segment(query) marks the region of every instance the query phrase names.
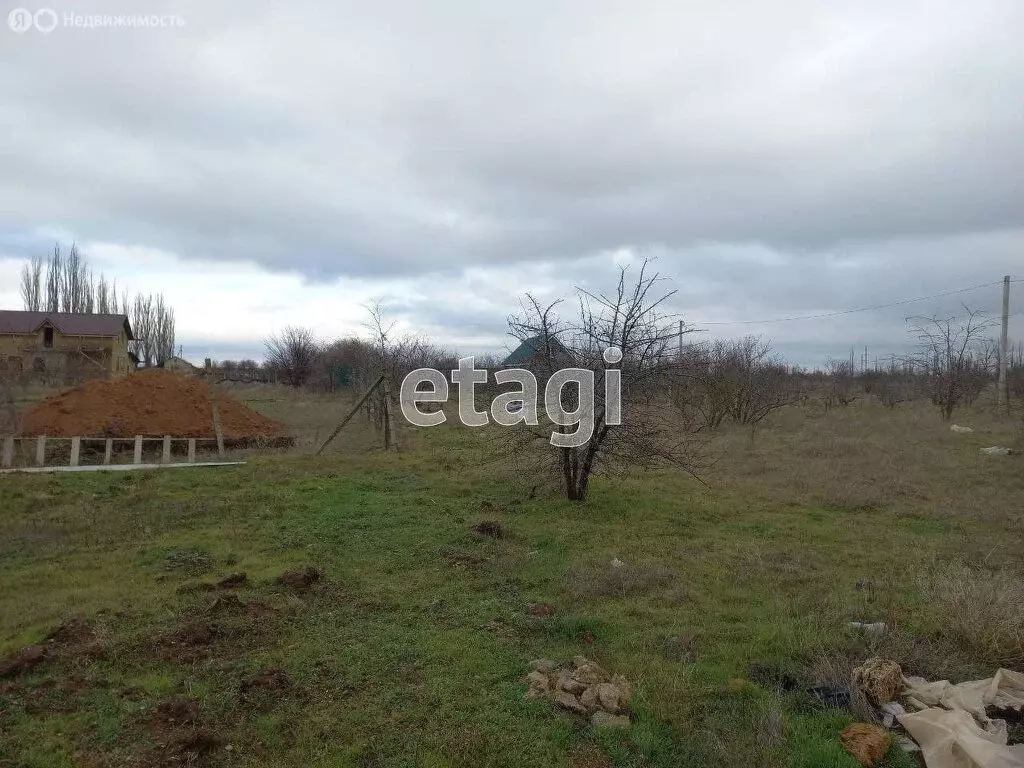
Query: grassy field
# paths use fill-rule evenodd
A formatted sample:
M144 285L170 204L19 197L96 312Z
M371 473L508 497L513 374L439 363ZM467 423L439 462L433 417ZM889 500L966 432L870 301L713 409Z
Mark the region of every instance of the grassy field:
M908 673L958 680L991 674L996 666L1024 667L1024 467L1019 456L984 457L977 448L1014 441L1013 427L981 412L956 416L978 431L957 436L925 407L889 410L868 403L827 413L789 408L755 433L727 430L708 447L701 481L668 471L595 479L590 499L581 505L528 491L535 484L486 459L492 443L475 430L445 427L403 434L401 454L355 451L376 441L363 426L329 455L253 456L243 468L0 478L0 660L41 642L43 660L0 681L0 766L210 765L215 766L842 766L858 765L839 745L838 731L864 713L861 701L848 710L824 709L802 689L817 683L847 682L851 668L873 654L898 660ZM581 653L635 683L631 728L596 728L542 701L523 700L528 662L542 656L563 663ZM328 430L336 405L311 401L302 407L254 392L242 399L308 433ZM324 578L310 585L277 583L281 574L305 566L319 568ZM887 621L890 632L870 638L845 629L849 620ZM210 590L207 585L244 570L246 585ZM473 531L482 520L501 524L501 538ZM885 765L915 765L894 748ZM551 606L542 616L529 615L534 602Z

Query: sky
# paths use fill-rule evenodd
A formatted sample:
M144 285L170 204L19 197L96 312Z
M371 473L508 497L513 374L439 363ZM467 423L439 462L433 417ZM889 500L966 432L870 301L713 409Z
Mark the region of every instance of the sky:
M366 304L379 299L399 325L467 355L514 348L506 323L526 291L548 300L610 286L618 269L650 259L673 295L670 307L707 339L760 333L792 362L814 367L867 346L872 358L905 349L909 315L954 315L968 307L998 313L1002 275L1024 278L1024 6L1019 0L789 0L783 4L752 0L562 0L401 2L81 0L38 3L0 1L0 309L19 309L18 274L26 258L75 241L96 269L134 291L161 291L176 310L178 340L187 359L261 357L264 337L290 324L309 326L323 339L361 333ZM753 322L879 305L984 284L984 288L875 311L793 322ZM1013 284L1011 335L1024 340L1024 288ZM19 7L53 30L21 29ZM117 21L138 15L159 21L144 27Z

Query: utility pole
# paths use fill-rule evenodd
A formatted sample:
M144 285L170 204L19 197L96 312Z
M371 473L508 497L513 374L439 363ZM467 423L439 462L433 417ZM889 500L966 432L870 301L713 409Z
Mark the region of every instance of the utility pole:
M1010 275L1005 275L1003 281L1002 314L999 365L998 392L998 403L1000 408L1004 409L1008 408L1008 325L1009 309Z
M678 323L678 353L679 361L681 364L683 357L683 321L680 319Z

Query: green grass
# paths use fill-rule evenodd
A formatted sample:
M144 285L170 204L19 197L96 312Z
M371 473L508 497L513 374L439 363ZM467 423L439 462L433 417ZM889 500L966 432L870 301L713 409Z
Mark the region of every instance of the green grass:
M856 768L837 738L853 713L818 709L806 696L749 680L751 664L789 670L808 684L839 678L875 652L896 658L921 675L987 674L992 665L941 634L936 610L922 601L912 574L944 558L1022 551L1020 530L998 515L956 517L932 513L919 497L906 506L901 485L893 498L839 498L833 489L804 503L770 490L751 492L752 458L729 479L716 469L710 489L672 472L596 480L586 504L525 496L514 479L479 466L479 440L467 430L443 428L405 436L400 455L256 457L243 468L0 478L0 656L16 651L72 615L82 616L97 630L100 653L70 649L24 676L0 683L0 766L145 765L174 757L186 727L152 729L152 707L177 695L200 702L199 724L222 739L202 762L236 766L829 766ZM523 700L528 660L542 656L562 662L581 652L637 684L631 729L594 729L541 702ZM266 606L260 615L209 612L218 594L186 589L241 570L251 579L238 598ZM194 621L213 622L221 633L211 646L185 658L167 644L166 635ZM274 583L280 572L309 563L323 569L326 580L306 594L295 594ZM268 666L284 668L293 683L284 691L242 696L242 681ZM843 630L850 619L886 620L894 631L881 640L858 637ZM484 519L498 520L508 534L500 539L479 536L471 526ZM555 615L540 619L525 614L527 602L551 603ZM895 749L886 766L914 765ZM998 481L1020 489L1019 468Z

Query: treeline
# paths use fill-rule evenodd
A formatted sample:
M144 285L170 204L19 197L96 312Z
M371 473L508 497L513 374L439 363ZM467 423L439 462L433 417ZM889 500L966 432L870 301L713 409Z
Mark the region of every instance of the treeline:
M1000 364L998 343L986 335L993 324L969 310L962 319L916 318L910 332L916 347L908 354L890 357L882 364L858 368L853 353L848 360L830 360L823 369L813 370L787 365L765 340L755 336L688 345L681 355L672 394L678 404L698 414L703 427L714 430L727 420L754 426L774 410L792 404L818 404L825 410L848 406L862 398L871 397L888 408L925 399L938 409L943 419L949 420L958 407L975 405L986 391L994 396ZM1007 358L1007 388L1009 400L1024 401L1024 343L1009 346Z
M399 382L409 372L419 367L431 367L446 371L458 366L456 353L435 346L419 338L406 336L388 339L382 349L379 343L355 337L326 340L318 338L310 328L289 326L264 340L264 359L215 360L208 357L204 362L203 373L219 379L278 383L320 391L327 391L367 385L386 370Z
M958 407L973 405L986 390L992 391L999 369L998 345L987 335L992 324L970 311L965 319L917 318L909 331L916 344L912 353L890 357L884 365L858 369L853 355L847 360L830 360L823 369L813 370L787 364L766 339L755 336L688 344L658 356L659 375L649 377L646 385L668 398L702 430L715 430L727 421L754 427L775 410L790 405L818 405L827 411L870 396L890 408L917 400L929 400L947 420ZM399 383L413 368L428 367L447 372L457 367L457 354L410 334L398 334L371 310L370 338L347 338L331 341L320 341L310 328L291 326L265 340L265 361L207 362L207 369L225 378L271 381L324 390L368 386L383 372ZM1010 347L1008 358L1010 398L1024 400L1024 343ZM571 358L588 358L582 347L562 333L562 344ZM476 356L477 368L500 368L500 357Z
M86 258L74 243L65 254L58 242L48 256L35 256L22 268L20 289L24 310L35 311L99 314L122 314L128 316L135 338L128 346L144 366L159 366L175 354L175 319L173 307L168 306L162 294L138 294L130 298L127 290L119 290L116 279L108 280L103 273L95 275Z
M265 357L264 370L282 382L294 386L307 386L322 389L368 385L382 373L386 373L395 381L401 381L408 372L421 367L449 370L457 366L457 354L433 345L421 336L395 333L391 328L377 327L371 340L352 337L329 341L318 339L310 328L290 326L265 339Z

